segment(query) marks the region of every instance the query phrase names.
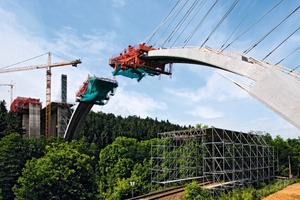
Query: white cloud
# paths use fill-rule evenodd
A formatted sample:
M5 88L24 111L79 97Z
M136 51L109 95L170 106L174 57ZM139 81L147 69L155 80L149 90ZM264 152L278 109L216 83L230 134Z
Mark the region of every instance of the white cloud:
M145 94L138 93L133 91L128 91L119 86L115 95L115 96L111 97L111 99L108 103L108 104L103 107L94 107L94 110L100 110L104 112L114 113L114 114L123 116L136 115L144 118L148 116L151 117L155 117L154 113L157 111L160 112L167 109L167 105L163 102L158 101Z
M67 52L77 52L84 53L85 56L89 56L90 57L94 56L98 54L102 51L112 51L113 47L113 45L112 41L115 39L116 35L113 31L107 32L95 32L88 34L79 34L77 30L71 27L65 26L60 30L56 32L55 31L55 36L54 43L49 43L52 50L53 49L58 49L56 50L62 53Z
M190 114L194 116L199 117L203 119L211 119L218 118L223 116L223 113L220 112L213 109L214 108L199 106L194 109L194 110L186 112L188 114Z
M166 89L165 91L171 94L182 98L190 100L188 101L198 102L204 100L225 101L231 99L244 99L249 97L249 95L245 92L219 75L215 70L213 74L213 75L207 79L207 81L205 85L196 90L192 90L188 88L170 89Z
M113 7L120 8L118 7L122 7L126 4L125 0L113 0Z
M4 67L17 62L23 60L42 54L48 51L54 51L55 54L64 57L65 59L52 56L52 62L58 62L63 60L67 61L82 58L83 63L76 68L70 67L59 67L52 69L52 100L59 100L60 96L60 75L65 73L68 77L68 102L74 102L75 98L75 93L86 78L88 74L94 75L98 70L103 75L106 73L96 68L95 63L101 63L104 57L103 63L107 64L107 52L110 52L114 46L113 41L115 37L114 32L104 32L106 33L97 32L79 35L75 29L69 27L65 27L55 33L53 37L47 40L40 35L35 30L35 35L18 21L16 14L4 10L0 8L0 38L1 42L0 49L1 54L0 67ZM1 78L0 84L9 83L13 82L15 85L13 92L15 98L18 96L37 98L41 100L45 106L46 71L42 69L41 70L23 71L12 73L0 74ZM15 66L16 67L35 65L47 63L47 55ZM9 108L10 96L6 87L0 87L0 99L6 101ZM111 76L109 68L104 68L108 70Z
M39 55L45 52L41 46L40 47L41 40L37 40L35 37L31 37L30 33L26 29L26 28L20 25L17 20L15 14L4 11L0 6L0 38L1 44L0 48L1 52L1 56L0 67L3 67L16 62L22 60L32 57L35 55Z

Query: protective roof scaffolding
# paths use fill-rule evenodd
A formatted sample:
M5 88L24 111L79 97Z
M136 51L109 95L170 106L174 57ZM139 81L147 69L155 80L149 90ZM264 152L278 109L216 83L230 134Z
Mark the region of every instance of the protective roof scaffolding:
M275 177L275 173L278 169L277 155L273 146L269 146L264 139L263 135L254 132L246 133L216 128L208 128L206 129L193 129L180 131L176 131L164 133L159 133L158 136L163 140L158 144L152 144L151 150L152 162L151 174L152 182L152 186L159 184L173 186L180 182L195 179L205 182L209 181L216 186L208 187L215 191L231 189L233 187L237 187L250 184L268 181Z

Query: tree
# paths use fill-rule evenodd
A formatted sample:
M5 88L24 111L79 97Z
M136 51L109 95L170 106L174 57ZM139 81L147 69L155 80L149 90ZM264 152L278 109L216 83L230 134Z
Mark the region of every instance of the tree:
M22 134L26 131L22 128L21 117L16 113L12 112L8 112L6 116L6 129L4 131L4 135L10 134L15 132L21 134Z
M90 112L86 120L82 130L79 138L83 136L86 137L89 142L93 142L101 149L112 143L117 137L123 136L132 138L136 138L138 141L151 139L156 137L158 132L164 132L169 131L180 130L186 128L178 125L172 124L168 121L160 121L149 118L143 119L137 116L131 116L124 118L120 116L116 116L113 114L107 114L100 112L96 113L94 112Z
M99 157L100 157L99 164L99 172L100 178L99 189L101 193L105 193L108 198L113 192L114 186L116 186L116 180L118 179L127 178L131 176L131 171L133 168L134 164L137 160L138 154L137 150L138 148L138 144L137 140L132 138L118 137L113 143L107 146L101 150Z
M22 128L21 120L17 113L9 112L8 112L6 108L6 104L4 100L2 101L0 101L0 139L6 135L7 135L15 132L21 134L25 131Z
M4 131L5 131L7 126L6 119L7 112L6 105L5 101L3 100L4 101L0 101L0 137L1 139L4 135Z
M300 138L295 139L295 138L293 139L287 139L287 142L290 148L289 150L289 154L291 159L291 162L292 174L299 176L300 164Z
M13 189L17 199L91 199L96 199L97 187L95 176L91 163L93 162L93 158L85 154L81 153L69 143L62 143L51 146L46 146L46 155L40 158L34 158L27 162L21 176L18 180L18 184Z
M131 196L131 192L130 181L134 181L135 183L134 191L135 195L143 194L149 192L151 188L150 186L151 182L151 175L150 171L151 167L150 157L151 141L144 141L138 142L136 139L123 137L118 137L113 143L107 146L101 150L99 157L100 157L99 164L99 188L100 194L99 198L104 199L116 199L120 198L122 199L127 198Z
M206 125L200 123L197 123L195 127L197 129L202 129L200 128L204 129L209 128L209 127L210 126Z
M28 149L28 144L23 140L19 134L16 133L5 136L0 141L0 188L2 191L2 199L14 199L14 194L13 196L12 188L17 181L18 177L20 176L27 159L30 158L31 153Z
M268 145L272 145L272 140L273 142L272 137L269 133L266 133L263 135L262 136L267 144Z
M198 183L194 181L188 185L185 189L184 194L184 200L208 200L213 199L211 194L207 189L203 189L197 184Z
M273 145L275 146L278 154L279 170L279 174L284 176L288 176L289 175L288 164L288 157L290 154L290 147L286 141L278 135L273 139L272 144Z
M150 192L151 188L151 166L152 162L150 158L146 159L142 162L144 163L139 163L135 164L134 168L132 172L131 176L127 182L133 181L135 182L134 193L136 195L141 195Z

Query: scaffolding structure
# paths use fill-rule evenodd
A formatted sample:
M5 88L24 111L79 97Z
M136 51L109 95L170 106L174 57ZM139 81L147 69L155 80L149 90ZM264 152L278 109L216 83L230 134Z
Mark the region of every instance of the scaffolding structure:
M158 135L161 139L155 144L151 144L151 153L152 161L151 178L153 184L163 184L164 186L168 184L180 184L181 181L200 178L203 173L202 166L202 146L201 148L202 133L195 129L190 129L192 130L176 131L172 132L160 133Z
M152 145L151 151L152 161L151 176L152 180L152 184L159 184L163 185L177 183L184 181L195 179L201 179L198 181L213 183L210 189L217 190L225 190L246 185L269 181L274 177L277 170L277 162L275 150L273 146L268 145L264 139L263 135L253 132L249 133L245 133L215 128L208 128L206 129L194 129L161 133L157 135L162 139L157 143Z

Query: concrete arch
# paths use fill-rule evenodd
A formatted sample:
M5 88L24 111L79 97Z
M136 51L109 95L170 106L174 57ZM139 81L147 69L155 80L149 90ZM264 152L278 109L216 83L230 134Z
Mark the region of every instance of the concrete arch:
M196 47L192 48L182 48L160 49L149 51L144 59L155 60L162 63L182 63L197 64L220 69L251 79L255 83L252 85L245 85L235 82L233 82L246 91L252 96L257 99L299 129L300 129L300 83L299 78L300 76L298 72L293 72L294 78L291 74L290 70L281 66L275 66L270 63L258 60L243 54L236 52L224 52L206 47Z

